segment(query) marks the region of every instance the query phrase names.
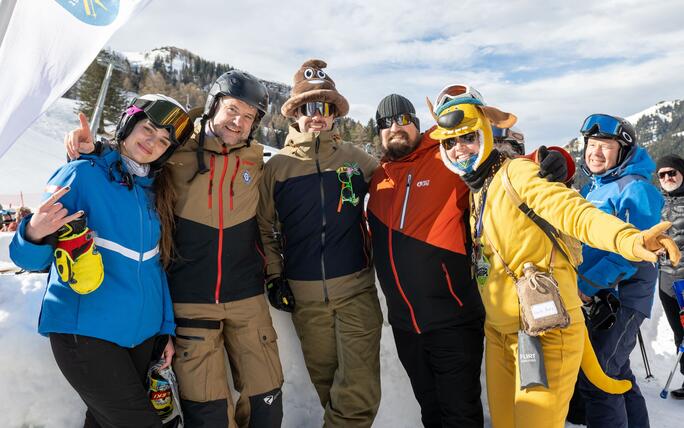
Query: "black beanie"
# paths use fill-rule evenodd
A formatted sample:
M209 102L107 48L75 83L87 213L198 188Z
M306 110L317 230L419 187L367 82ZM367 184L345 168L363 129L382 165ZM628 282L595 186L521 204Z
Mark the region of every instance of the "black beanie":
M397 94L391 94L382 99L379 104L376 113L376 122L382 118L395 116L399 114L403 114L408 113L412 115L415 126L420 130L419 121L415 114L416 112L412 103L406 98Z
M684 159L676 155L667 155L658 159L656 166L656 171L667 167L675 169L680 172L680 174L684 175Z

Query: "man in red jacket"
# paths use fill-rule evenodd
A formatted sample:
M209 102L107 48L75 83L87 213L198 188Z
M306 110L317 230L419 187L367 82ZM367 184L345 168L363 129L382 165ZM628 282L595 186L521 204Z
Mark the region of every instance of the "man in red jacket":
M440 157L439 143L428 136L429 132L421 135L414 107L408 99L393 93L381 101L376 116L384 154L381 167L376 170L371 181L368 213L377 275L387 301L389 321L392 327L399 358L410 379L414 393L421 407L423 426L428 427L483 427L483 414L481 401L480 370L482 358L484 310L477 288L472 279L469 251L469 232L464 220L468 207L468 189L461 179L444 168Z

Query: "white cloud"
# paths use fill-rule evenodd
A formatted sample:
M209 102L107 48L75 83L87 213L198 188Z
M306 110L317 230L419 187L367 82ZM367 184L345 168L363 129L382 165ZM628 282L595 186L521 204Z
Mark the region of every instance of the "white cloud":
M157 0L110 41L115 49L131 51L170 45L186 48L208 59L228 63L267 79L290 83L293 74L307 58L318 57L328 61L330 74L351 103L351 115L364 122L373 115L378 101L387 93L398 92L408 96L415 104L425 125L430 123L423 97L433 97L445 84L455 82L472 83L491 102L516 112L532 146L542 143L561 143L573 136L584 115L597 110L628 115L664 99L681 98L684 30L680 27L681 1L673 0L651 3L635 0L552 2L525 1L489 2L435 0L421 3L402 0L323 2L290 1L286 3L262 0L232 3L210 0L194 3L177 0Z

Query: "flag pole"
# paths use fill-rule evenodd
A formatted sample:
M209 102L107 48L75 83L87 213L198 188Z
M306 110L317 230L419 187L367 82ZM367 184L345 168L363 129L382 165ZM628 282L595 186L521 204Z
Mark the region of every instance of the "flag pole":
M2 47L3 40L8 28L17 0L1 0L0 3L0 47Z
M90 124L90 128L93 134L96 135L98 131L106 96L111 78L112 74L113 67L113 63L110 62L107 67L100 91Z

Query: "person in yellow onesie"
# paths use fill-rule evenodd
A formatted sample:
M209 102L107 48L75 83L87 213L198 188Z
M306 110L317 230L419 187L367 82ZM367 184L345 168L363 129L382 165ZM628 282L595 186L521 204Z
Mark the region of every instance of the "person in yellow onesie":
M518 359L518 332L521 328L520 309L514 281L506 271L504 263L519 277L523 275L523 265L530 261L542 271L548 271L553 244L544 233L507 195L502 183L503 174L507 173L513 188L525 203L560 232L594 247L618 253L629 260L656 262L658 253L667 251L671 260L679 260L680 254L674 243L663 234L670 224L663 223L643 232L597 209L573 190L560 183L550 182L538 176L539 167L535 162L525 159L508 159L493 148L491 124L504 128L513 126L516 116L482 104L473 98L454 99L435 116L439 126L429 135L441 142L441 156L447 168L461 176L471 190L471 229L476 247L473 252L480 282L480 291L486 311L486 371L488 400L492 424L495 428L510 427L563 427L580 366L592 383L606 392L621 393L631 387L630 382L611 379L601 369L588 339L578 296L576 274L572 262L558 254L553 260L553 275L558 282L561 297L571 321L567 327L547 331L540 338L548 386L521 387ZM500 258L492 251L492 245L499 252Z

